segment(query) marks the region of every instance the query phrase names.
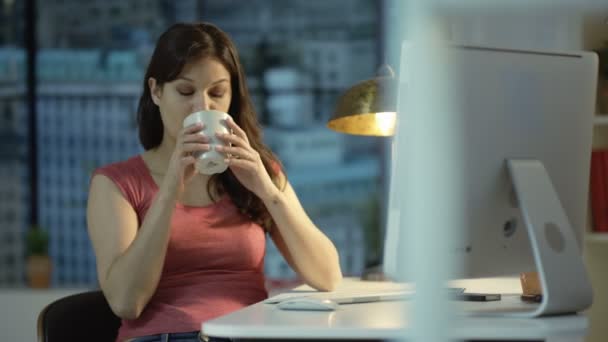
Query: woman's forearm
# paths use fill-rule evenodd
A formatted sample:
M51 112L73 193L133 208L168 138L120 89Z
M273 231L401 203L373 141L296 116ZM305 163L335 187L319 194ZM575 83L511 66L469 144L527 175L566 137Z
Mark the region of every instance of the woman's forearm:
M292 257L294 265L307 284L321 290L332 291L342 278L337 250L333 244L314 224L307 215L290 187L285 192L277 191L263 200L273 219Z
M161 275L170 235L170 223L177 197L170 191L164 191L160 189L147 212L146 216L133 241L126 251L114 261L107 271L105 282L106 286L105 291L108 296L108 301L117 303L123 317L133 319L138 317L155 291Z

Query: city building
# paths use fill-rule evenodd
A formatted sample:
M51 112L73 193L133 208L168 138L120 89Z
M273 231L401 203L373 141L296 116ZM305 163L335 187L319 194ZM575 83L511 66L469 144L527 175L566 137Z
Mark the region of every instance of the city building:
M273 127L292 128L298 128L307 127L314 124L315 115L314 104L314 94L310 75L293 67L277 67L265 70L263 80L266 93L265 104L266 114L268 118L268 125Z
M274 127L269 127L264 130L265 141L272 151L277 154L288 171L296 171L310 167L327 166L335 166L343 164L344 152L344 148L343 135L330 130L321 124L286 128Z
M177 1L173 0L161 0L161 4L162 12L167 23L180 22L193 22L201 20L204 0L181 0Z
M47 0L38 2L38 43L41 48L99 48L103 49L126 48L133 48L140 44L147 45L152 44L154 39L165 29L167 23L163 14L161 1L133 0L128 1L116 0L92 1L62 0Z
M307 39L325 39L330 40L349 39L354 36L361 38L375 38L377 24L378 2L368 0L332 0L320 1L298 0L285 1L277 0L252 0L248 1L230 0L205 2L203 9L203 19L213 22L223 29L229 32L240 48L256 44L261 36L265 36L271 43Z

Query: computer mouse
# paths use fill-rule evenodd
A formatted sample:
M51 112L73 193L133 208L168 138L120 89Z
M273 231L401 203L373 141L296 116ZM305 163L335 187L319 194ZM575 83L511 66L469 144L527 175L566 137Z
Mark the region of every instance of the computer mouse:
M335 302L329 299L325 299L310 297L295 297L297 298L292 298L281 301L277 305L278 308L284 310L291 310L314 311L333 311L337 309L339 305Z

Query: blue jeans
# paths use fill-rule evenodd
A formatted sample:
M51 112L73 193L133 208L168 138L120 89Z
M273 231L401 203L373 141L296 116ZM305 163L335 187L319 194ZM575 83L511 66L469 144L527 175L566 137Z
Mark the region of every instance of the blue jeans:
M205 337L200 336L198 330L193 332L177 333L166 333L154 335L145 336L136 338L129 342L231 342L232 340L227 338Z

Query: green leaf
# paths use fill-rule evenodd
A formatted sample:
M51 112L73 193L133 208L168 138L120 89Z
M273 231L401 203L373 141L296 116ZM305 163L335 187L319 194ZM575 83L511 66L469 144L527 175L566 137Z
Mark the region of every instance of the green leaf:
M49 240L48 231L44 230L39 227L35 226L28 231L26 235L26 247L28 256L35 255L48 255L48 244Z

